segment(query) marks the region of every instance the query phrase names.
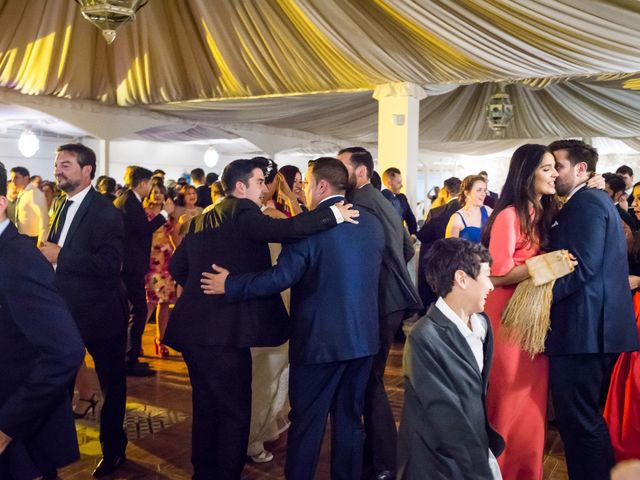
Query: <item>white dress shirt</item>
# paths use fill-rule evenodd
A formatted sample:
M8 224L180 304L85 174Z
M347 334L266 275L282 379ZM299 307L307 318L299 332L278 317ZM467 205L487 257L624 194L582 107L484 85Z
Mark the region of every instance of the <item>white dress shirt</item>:
M18 195L15 206L15 222L19 232L30 237L37 237L41 241L45 241L47 238L49 223L48 212L45 195L36 187L30 183Z
M487 333L487 328L486 320L483 316L476 314L470 316L471 329L449 306L442 297L439 297L435 305L457 328L461 334L465 339L471 350L478 366L480 372L482 372L484 365L484 351L483 346ZM502 477L497 460L489 448L489 466L494 480L502 480Z
M76 194L68 197L66 201L72 200L72 202L69 206L67 212L64 225L63 225L58 242L58 246L63 247L71 224L82 202L85 198L92 186L90 185ZM64 206L60 207L63 208Z

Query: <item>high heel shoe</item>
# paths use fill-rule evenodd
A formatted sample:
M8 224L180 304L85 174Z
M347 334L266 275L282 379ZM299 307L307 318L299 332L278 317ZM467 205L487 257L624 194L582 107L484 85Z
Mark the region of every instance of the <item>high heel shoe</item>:
M156 356L160 357L161 358L168 358L170 353L168 347L161 343L160 339L156 337L155 340L155 350Z
M80 398L79 397L78 402L84 402L89 403L83 413L81 413L74 411L74 418L76 419L85 418L91 410L93 416L95 417L95 409L98 403L98 399L95 393L88 399Z

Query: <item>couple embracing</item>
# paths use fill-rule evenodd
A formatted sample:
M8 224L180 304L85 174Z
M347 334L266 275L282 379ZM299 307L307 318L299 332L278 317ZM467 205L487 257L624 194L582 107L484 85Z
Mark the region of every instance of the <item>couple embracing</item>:
M494 361L489 382L487 404L489 421L505 439L506 447L498 462L504 479L542 479L548 391L550 390L559 430L564 444L570 479L608 479L614 458L610 437L601 410L609 385L611 371L620 353L638 349L638 337L628 280L627 250L623 230L618 213L605 192L587 185L596 167L598 155L594 148L579 140L561 140L548 145L523 145L514 152L500 199L486 227L483 240L488 246L493 261L491 275L495 289L489 296L485 309L495 333ZM544 354L532 356L501 336L501 316L517 285L529 277L526 260L541 253L565 249L576 257L576 271L555 281L550 315L551 325L546 341ZM566 198L561 208L555 194Z

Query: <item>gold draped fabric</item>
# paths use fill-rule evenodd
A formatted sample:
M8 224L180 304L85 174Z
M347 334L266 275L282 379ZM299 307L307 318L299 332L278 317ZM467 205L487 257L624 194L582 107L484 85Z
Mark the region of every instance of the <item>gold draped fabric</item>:
M363 142L373 142L377 137L377 103L370 97L376 85L391 82L413 82L426 88L429 97L421 102L421 146L493 139L482 112L498 81L506 82L517 114L507 130L507 138L534 138L582 135L636 139L640 134L640 3L635 0L257 0L152 0L138 12L136 21L119 29L116 41L108 46L97 29L82 18L77 4L71 0L0 0L0 87L25 94L49 96L125 107L136 106L189 120L188 140L227 122L241 122L302 131ZM155 139L162 138L162 129L141 133Z

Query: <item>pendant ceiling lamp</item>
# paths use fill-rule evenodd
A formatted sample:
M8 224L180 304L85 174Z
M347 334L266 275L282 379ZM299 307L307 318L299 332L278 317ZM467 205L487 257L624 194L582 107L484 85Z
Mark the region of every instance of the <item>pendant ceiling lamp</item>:
M486 116L489 126L496 137L503 138L505 135L507 127L512 120L514 115L513 106L509 95L505 90L503 85L499 85L499 91L490 98L486 106Z
M75 0L80 6L83 17L100 29L104 37L108 44L112 43L116 36L116 30L121 26L127 23L135 20L136 12L146 4L149 0Z

